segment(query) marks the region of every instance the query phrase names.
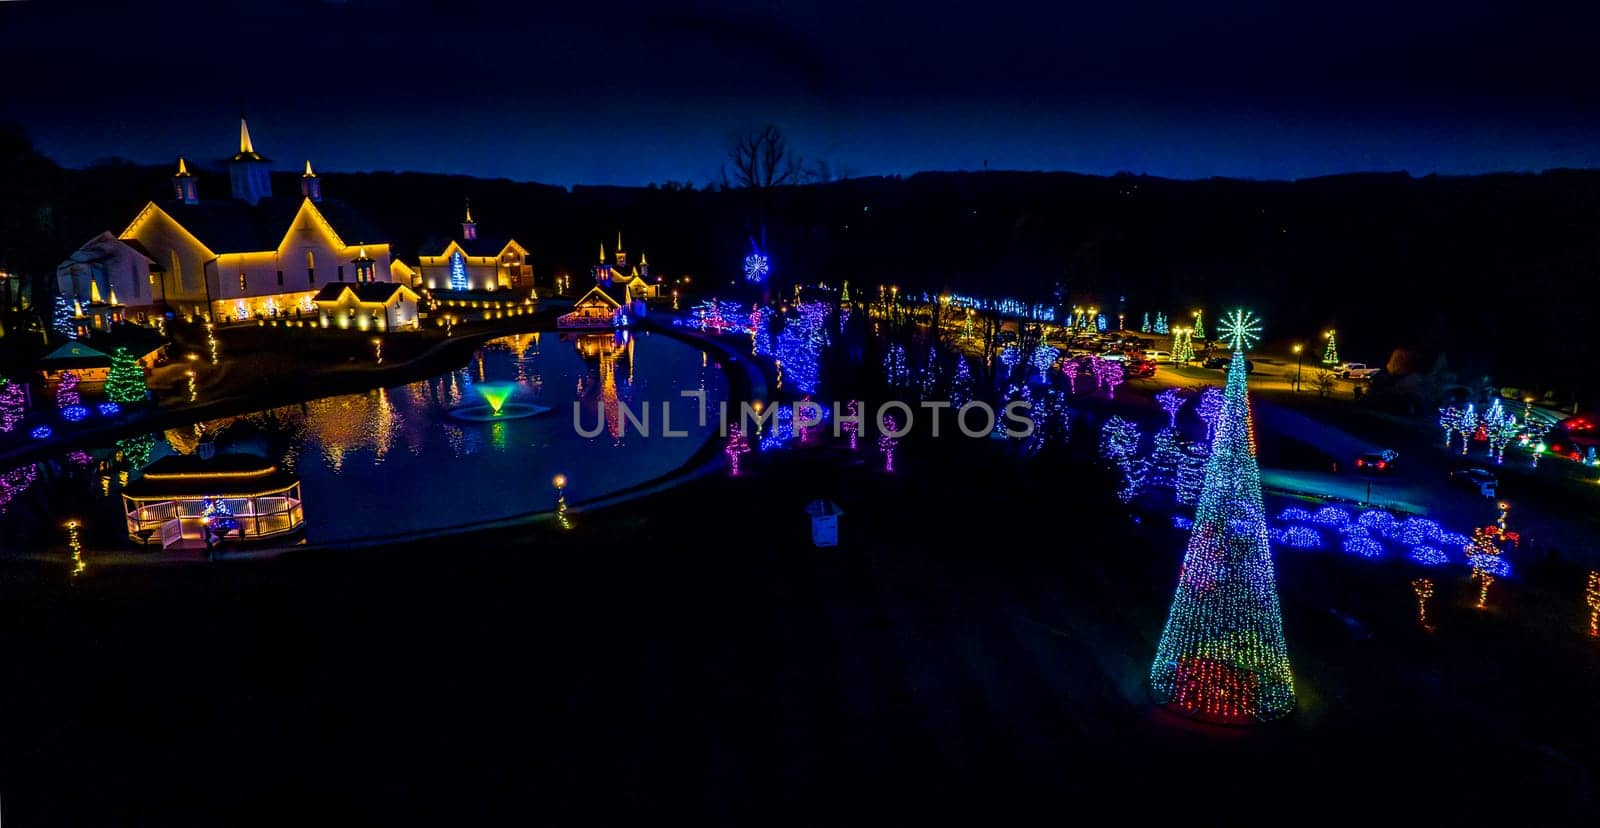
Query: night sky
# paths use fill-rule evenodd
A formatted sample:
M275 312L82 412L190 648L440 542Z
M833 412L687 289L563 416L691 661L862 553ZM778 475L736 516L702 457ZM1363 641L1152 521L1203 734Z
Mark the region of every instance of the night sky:
M474 0L278 0L95 4L60 0L0 1L0 118L21 121L44 153L76 167L110 155L163 164L179 154L214 160L234 152L239 107L247 109L258 149L289 170L309 156L321 170L405 169L566 183L624 184L715 180L730 134L768 122L782 126L802 153L848 176L982 167L1281 179L1364 170L1458 173L1600 166L1600 69L1594 42L1600 14L1593 5L1535 11L1502 2L1205 2L1153 0L1108 3L648 2L491 3Z

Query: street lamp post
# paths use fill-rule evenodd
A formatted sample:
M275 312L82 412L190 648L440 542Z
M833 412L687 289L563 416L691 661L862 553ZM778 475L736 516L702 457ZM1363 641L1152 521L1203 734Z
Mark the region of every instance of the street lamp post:
M1297 358L1296 378L1294 385L1294 392L1298 393L1301 386L1301 375L1303 359L1303 347L1300 343L1293 344L1293 351Z

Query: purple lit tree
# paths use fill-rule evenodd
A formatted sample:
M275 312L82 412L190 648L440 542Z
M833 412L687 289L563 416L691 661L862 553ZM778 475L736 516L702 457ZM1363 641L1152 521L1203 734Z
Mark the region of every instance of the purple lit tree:
M1177 416L1184 403L1184 399L1178 389L1172 388L1159 393L1154 397L1158 404L1169 416L1169 428L1175 429Z
M899 430L899 425L896 419L890 415L884 418L880 424L883 430L879 439L879 449L884 455L884 472L894 472L894 455L898 440L891 433Z
M25 396L21 386L0 377L0 432L11 432L23 418L25 411Z
M739 477L740 469L740 456L750 452L750 448L739 427L733 426L729 430L724 452L729 462L730 476Z
M1123 362L1116 360L1101 360L1098 367L1101 384L1107 388L1109 398L1114 399L1116 387L1124 382L1125 376Z
M55 399L58 410L81 405L81 398L78 388L80 380L76 373L68 371L61 375L55 395Z
M860 427L857 401L852 400L847 403L847 416L839 425L848 435L849 447L851 451L856 451L858 447L858 434Z

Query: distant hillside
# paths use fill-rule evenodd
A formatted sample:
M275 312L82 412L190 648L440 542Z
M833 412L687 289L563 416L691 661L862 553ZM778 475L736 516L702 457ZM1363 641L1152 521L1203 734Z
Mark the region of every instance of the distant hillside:
M1584 323L1600 304L1600 171L1552 171L1547 173L1414 178L1401 174L1335 176L1294 182L1178 181L1136 176L1098 177L1059 173L926 173L902 178L862 178L781 190L767 207L775 280L849 279L859 289L892 282L905 289L954 290L1048 301L1059 281L1073 298L1114 308L1123 295L1131 326L1148 310L1184 311L1203 298L1212 316L1234 303L1250 304L1266 318L1270 336L1311 338L1335 325L1346 357L1382 363L1396 344L1448 352L1453 368L1523 383L1547 381L1594 397L1600 348ZM755 210L751 194L642 187L562 187L421 173L342 173L322 170L326 195L350 201L388 233L402 257L412 258L424 237L454 233L467 197L485 233L509 232L527 245L542 278L559 269L584 274L602 242L612 251L618 229L630 254L647 253L655 273L692 274L701 287L735 278ZM20 183L6 198L0 256L18 270L49 267L100 229L120 230L145 200L167 194L169 169L116 164L71 171L18 151L13 140L0 159L0 179ZM202 197L228 191L221 168L200 173ZM279 173L273 183L279 192L298 190L298 174ZM43 213L49 229L28 226Z

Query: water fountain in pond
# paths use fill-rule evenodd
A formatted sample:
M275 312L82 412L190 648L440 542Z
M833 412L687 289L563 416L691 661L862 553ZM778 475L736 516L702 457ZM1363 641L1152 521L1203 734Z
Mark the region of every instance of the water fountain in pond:
M487 382L473 386L485 401L484 405L458 407L450 410L449 414L456 419L474 422L492 422L530 417L550 411L550 407L529 403L514 402L508 401L517 387L517 383L507 382Z

